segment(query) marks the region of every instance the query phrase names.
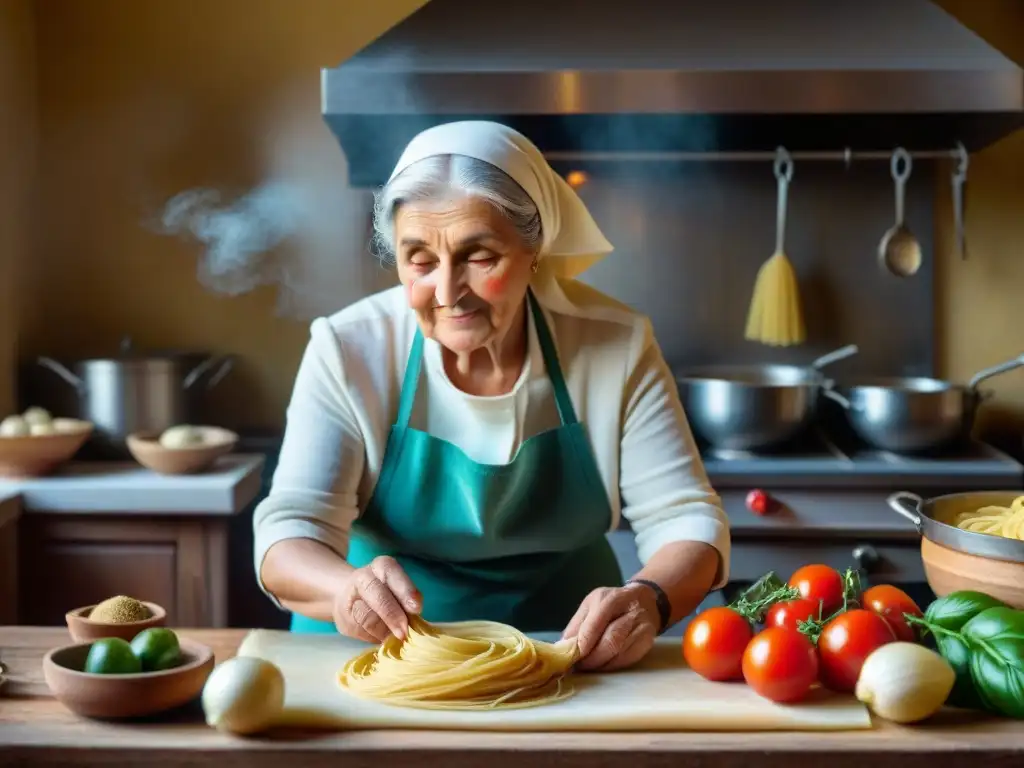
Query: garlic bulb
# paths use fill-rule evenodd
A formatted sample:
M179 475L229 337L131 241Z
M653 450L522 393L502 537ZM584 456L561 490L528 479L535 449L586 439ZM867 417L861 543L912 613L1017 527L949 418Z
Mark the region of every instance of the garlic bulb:
M283 675L278 667L268 661L253 657L238 656L228 660L215 667L204 687L201 698L207 724L219 730L237 734L252 734L269 727L283 709L285 688Z
M30 434L33 436L39 436L52 435L56 433L56 431L52 423L48 422L38 422L29 424Z
M863 664L855 690L856 697L880 717L899 723L911 723L923 720L935 714L945 703L955 683L955 672L949 663L940 655L924 646L909 642L893 642L879 647L869 655Z

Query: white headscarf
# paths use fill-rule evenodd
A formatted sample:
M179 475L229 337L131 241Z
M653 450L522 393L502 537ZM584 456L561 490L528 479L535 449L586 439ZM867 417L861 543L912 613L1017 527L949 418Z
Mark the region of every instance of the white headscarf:
M398 161L391 175L392 179L414 163L432 156L455 154L471 157L488 163L502 170L523 188L538 208L542 226L543 241L539 256L542 272L557 278L574 278L609 254L613 248L596 224L583 202L569 184L551 168L537 147L523 135L502 124L486 121L462 121L443 124L425 130L412 139Z

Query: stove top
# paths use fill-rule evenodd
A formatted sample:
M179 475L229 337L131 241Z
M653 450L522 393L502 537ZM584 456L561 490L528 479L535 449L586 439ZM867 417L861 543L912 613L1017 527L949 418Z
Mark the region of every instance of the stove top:
M1024 465L1005 453L985 443L971 441L941 454L927 455L904 455L870 448L853 440L837 438L816 430L811 435L799 442L772 451L758 452L734 451L701 446L701 452L707 472L716 483L728 477L750 483L760 477L768 482L786 481L806 485L842 484L907 486L917 484L931 487L1003 489L1024 488Z

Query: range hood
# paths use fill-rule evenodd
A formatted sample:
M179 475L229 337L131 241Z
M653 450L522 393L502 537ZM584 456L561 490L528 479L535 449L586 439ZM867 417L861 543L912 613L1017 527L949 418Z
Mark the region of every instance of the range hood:
M928 0L518 0L432 0L340 66L322 71L322 111L346 154L353 186L382 184L408 139L430 125L457 119L497 119L521 130L553 157L665 157L673 153L768 152L782 144L792 151L890 151L898 145L913 151L951 150L959 141L970 151L986 146L1024 124L1024 77L1020 67Z

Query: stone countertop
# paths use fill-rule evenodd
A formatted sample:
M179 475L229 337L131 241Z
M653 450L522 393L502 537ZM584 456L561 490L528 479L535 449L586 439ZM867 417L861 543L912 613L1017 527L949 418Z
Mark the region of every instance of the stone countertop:
M19 496L25 513L41 512L66 514L233 515L245 508L260 492L264 456L257 454L233 454L221 458L209 471L192 475L166 476L155 473L131 461L119 462L109 461L71 462L46 477L0 480L0 499Z
M469 768L484 765L496 768L557 765L563 768L658 768L696 766L723 768L790 768L795 765L827 765L832 768L932 768L938 764L945 768L1020 768L1024 763L1024 746L1020 722L950 709L917 726L898 726L878 720L870 731L820 733L777 732L525 733L375 730L342 732L281 732L246 738L227 736L207 727L197 706L136 722L98 722L76 717L51 697L42 676L42 657L49 648L69 642L64 628L0 627L0 655L9 669L10 680L0 692L0 752L12 766L74 765L187 766L215 765L219 768L273 768L290 763L316 768ZM179 630L180 634L211 646L219 663L233 656L247 630Z

